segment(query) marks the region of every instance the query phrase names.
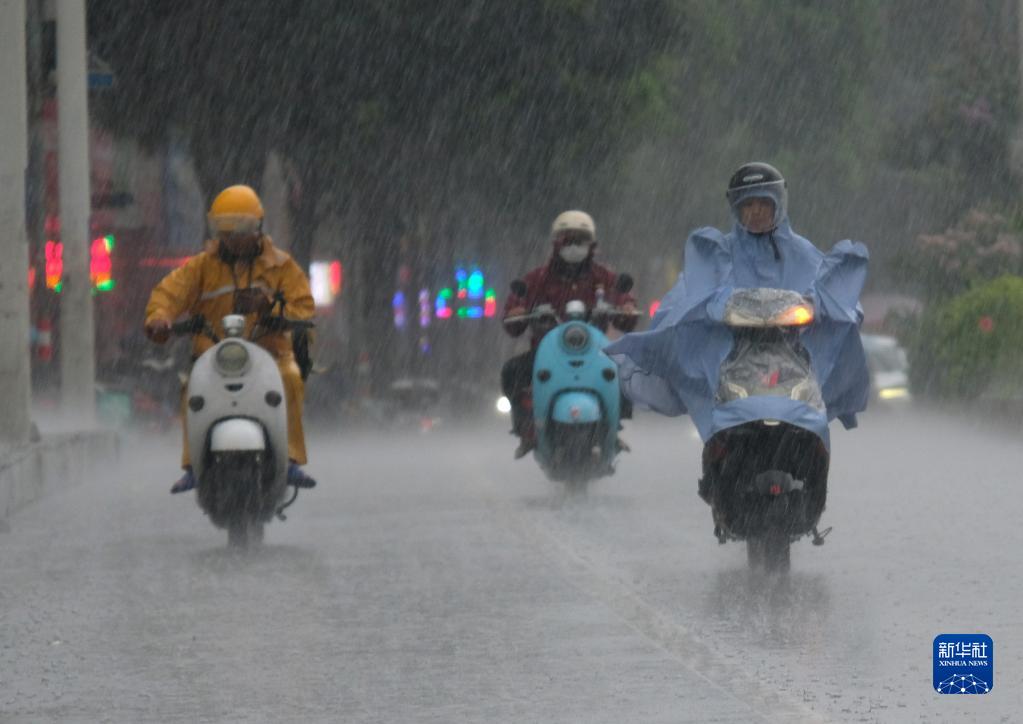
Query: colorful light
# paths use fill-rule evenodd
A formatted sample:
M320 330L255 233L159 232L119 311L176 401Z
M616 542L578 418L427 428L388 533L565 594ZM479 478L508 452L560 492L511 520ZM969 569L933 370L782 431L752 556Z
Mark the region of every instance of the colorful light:
M395 327L399 329L404 329L407 323L405 304L405 294L400 290L396 291L392 300L392 306L393 310Z
M309 280L314 302L317 307L331 307L342 289L343 268L340 262L335 260L330 262L315 261L310 264Z
M112 277L112 254L116 241L114 235L107 235L93 240L90 247L90 278L94 292L105 292L113 290L117 283ZM46 287L58 293L62 292L63 258L63 243L49 239L44 246Z
M450 301L453 295L452 289L448 288L444 288L439 291L435 301L435 316L439 319L448 319L452 317L453 311L450 305Z
M482 273L478 268L474 268L467 281L467 286L468 298L475 300L482 298L484 294L484 277Z
M419 305L419 327L424 328L429 326L431 322L431 306L430 293L428 289L424 288L419 291L418 299Z
M466 319L493 318L497 313L497 300L495 290L486 287L486 277L478 265L473 264L455 267L454 274L456 284L452 287L445 287L438 292L434 300L434 318L439 319L461 318Z
M59 293L62 287L62 281L63 261L62 256L63 248L62 243L50 240L45 243L45 267L46 287Z
M111 291L115 285L115 281L112 277L112 263L111 254L114 248L115 240L111 234L93 240L90 251L90 277L94 290L100 292Z
M661 304L661 300L654 300L649 306L649 315L651 318L655 316Z
M341 292L343 280L343 268L340 261L332 261L329 266L329 278L331 291L336 296Z

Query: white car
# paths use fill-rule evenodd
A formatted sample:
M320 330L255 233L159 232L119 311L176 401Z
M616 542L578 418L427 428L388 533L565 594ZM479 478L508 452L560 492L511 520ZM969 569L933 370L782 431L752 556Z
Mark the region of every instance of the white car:
M871 395L873 400L884 402L905 401L910 399L909 382L909 365L906 353L894 337L881 335L863 334L861 337L871 375Z

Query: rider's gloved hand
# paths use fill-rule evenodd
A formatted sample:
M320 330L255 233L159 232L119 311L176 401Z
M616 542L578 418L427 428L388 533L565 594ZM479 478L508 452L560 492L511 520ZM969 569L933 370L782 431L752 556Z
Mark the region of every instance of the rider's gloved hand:
M150 340L157 344L163 344L167 342L171 335L171 324L167 320L161 319L155 319L145 325L145 333Z
M525 331L529 322L521 321L509 321L509 318L519 317L526 314L526 309L520 306L516 306L506 311L503 323L506 332L512 336L517 337Z

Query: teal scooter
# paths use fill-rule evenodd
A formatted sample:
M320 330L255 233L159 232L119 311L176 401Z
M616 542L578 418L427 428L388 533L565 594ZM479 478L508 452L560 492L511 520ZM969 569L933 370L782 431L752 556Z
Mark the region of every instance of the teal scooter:
M577 485L612 474L619 449L618 438L621 398L617 366L602 350L610 342L597 325L612 316L631 313L611 307L599 293L597 303L590 311L582 301L571 301L566 306L564 319L560 319L549 304L538 305L528 314L513 318L507 321L525 321L548 328L555 325L543 338L537 349L533 369L531 395L537 441L534 457L550 479ZM524 283L516 280L512 290L525 297Z

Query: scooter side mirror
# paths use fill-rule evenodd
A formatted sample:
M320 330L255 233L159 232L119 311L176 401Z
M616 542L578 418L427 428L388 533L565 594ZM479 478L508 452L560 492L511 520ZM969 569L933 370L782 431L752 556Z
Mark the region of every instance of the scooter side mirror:
M528 288L525 282L519 279L511 281L510 288L512 293L516 296L521 298L525 298L528 292Z
M623 294L628 293L634 287L634 280L632 276L627 273L622 273L617 276L615 283L615 289L618 293Z

